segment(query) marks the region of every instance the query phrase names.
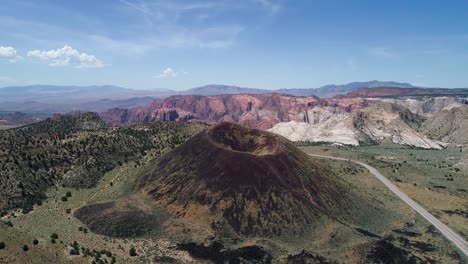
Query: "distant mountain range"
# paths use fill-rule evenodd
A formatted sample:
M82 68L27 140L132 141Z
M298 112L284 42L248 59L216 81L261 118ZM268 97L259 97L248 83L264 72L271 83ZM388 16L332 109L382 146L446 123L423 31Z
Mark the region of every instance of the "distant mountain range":
M34 85L32 86L21 86L0 88L0 111L19 111L29 113L62 113L72 111L103 111L111 108L120 107L125 107L125 108L145 105L155 98L164 95L164 91L135 90L114 86L63 86L41 85Z
M143 97L150 96L154 97L164 93L163 91L137 90L129 89L116 86L64 86L42 85L34 85L30 86L16 86L0 88L0 97L2 101L11 101L13 102L26 101L49 102L47 103L61 102L65 99L71 99L75 101L79 101L82 100L87 101L103 99L127 99L133 97Z
M254 94L277 93L299 96L310 96L314 95L320 97L330 97L335 95L352 91L361 88L370 88L384 86L388 87L411 88L416 87L408 83L401 83L389 81L381 81L373 80L375 81L363 82L356 82L340 85L326 85L319 88L307 88L275 89L268 89L246 88L236 86L220 85L216 85L214 84L190 89L177 93L181 95L202 95L206 96L209 95L232 94Z
M374 87L372 88L360 88L349 92L345 94L340 94L335 96L335 98L354 98L377 97L391 97L414 96L459 96L468 97L468 89L464 88L455 88L451 89L443 88L410 88L388 87Z
M0 88L0 111L19 111L29 113L62 113L72 111L93 111L100 112L114 108L129 108L145 105L155 98L159 98L163 99L173 95L200 95L204 96L228 94L267 94L276 93L297 96L317 96L323 98L331 97L340 94L345 94L363 88L387 87L400 88L417 88L409 83L401 83L389 81L382 82L374 80L367 82L356 82L340 85L328 85L318 88L290 89L263 89L213 84L181 91L165 90L137 90L113 86L60 86L46 85L16 86Z

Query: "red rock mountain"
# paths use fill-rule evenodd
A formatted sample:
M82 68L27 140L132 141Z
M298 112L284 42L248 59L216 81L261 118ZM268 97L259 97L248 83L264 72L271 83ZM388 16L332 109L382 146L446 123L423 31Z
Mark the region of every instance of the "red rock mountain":
M132 123L136 123L156 121L182 121L199 120L209 122L216 122L225 121L234 122L245 126L262 129L269 129L279 122L298 121L309 121L308 111L316 107L335 107L337 111L350 112L369 106L375 102L359 98L347 99L321 99L315 96L303 97L298 97L280 94L241 94L237 95L197 96L196 95L178 96L173 96L163 100L156 99L144 107L138 107L127 109L113 109L100 114L101 116L108 124L116 126Z

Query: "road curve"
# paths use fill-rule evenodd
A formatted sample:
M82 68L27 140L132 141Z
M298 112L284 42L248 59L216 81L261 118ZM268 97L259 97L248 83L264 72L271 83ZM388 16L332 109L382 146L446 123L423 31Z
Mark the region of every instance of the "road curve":
M450 241L454 243L467 257L468 255L468 244L465 240L435 217L401 191L385 177L378 171L373 167L359 161L336 157L312 154L308 154L311 156L330 159L346 161L350 161L359 164L367 169L378 179L402 200L406 203L411 207L434 226Z

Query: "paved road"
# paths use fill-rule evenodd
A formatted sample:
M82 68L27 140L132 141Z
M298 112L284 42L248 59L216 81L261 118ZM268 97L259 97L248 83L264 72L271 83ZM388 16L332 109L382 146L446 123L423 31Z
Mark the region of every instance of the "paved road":
M385 177L378 171L373 167L359 161L351 160L348 159L322 155L308 154L311 156L332 159L338 160L349 161L356 163L366 168L394 193L402 200L406 203L438 229L446 238L452 242L468 257L468 244L465 240L436 218L427 211L413 200L401 191Z

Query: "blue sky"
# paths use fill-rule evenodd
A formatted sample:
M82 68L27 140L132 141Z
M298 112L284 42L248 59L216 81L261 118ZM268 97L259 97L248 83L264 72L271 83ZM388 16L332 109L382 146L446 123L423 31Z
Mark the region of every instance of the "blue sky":
M337 84L378 79L413 83L417 85L439 87L468 87L468 1L374 1L358 0L354 1L282 0L158 0L66 1L57 0L43 1L3 0L0 6L0 86L39 84L74 85L99 85L110 84L139 89L185 89L213 83L262 88L311 88L333 83Z

